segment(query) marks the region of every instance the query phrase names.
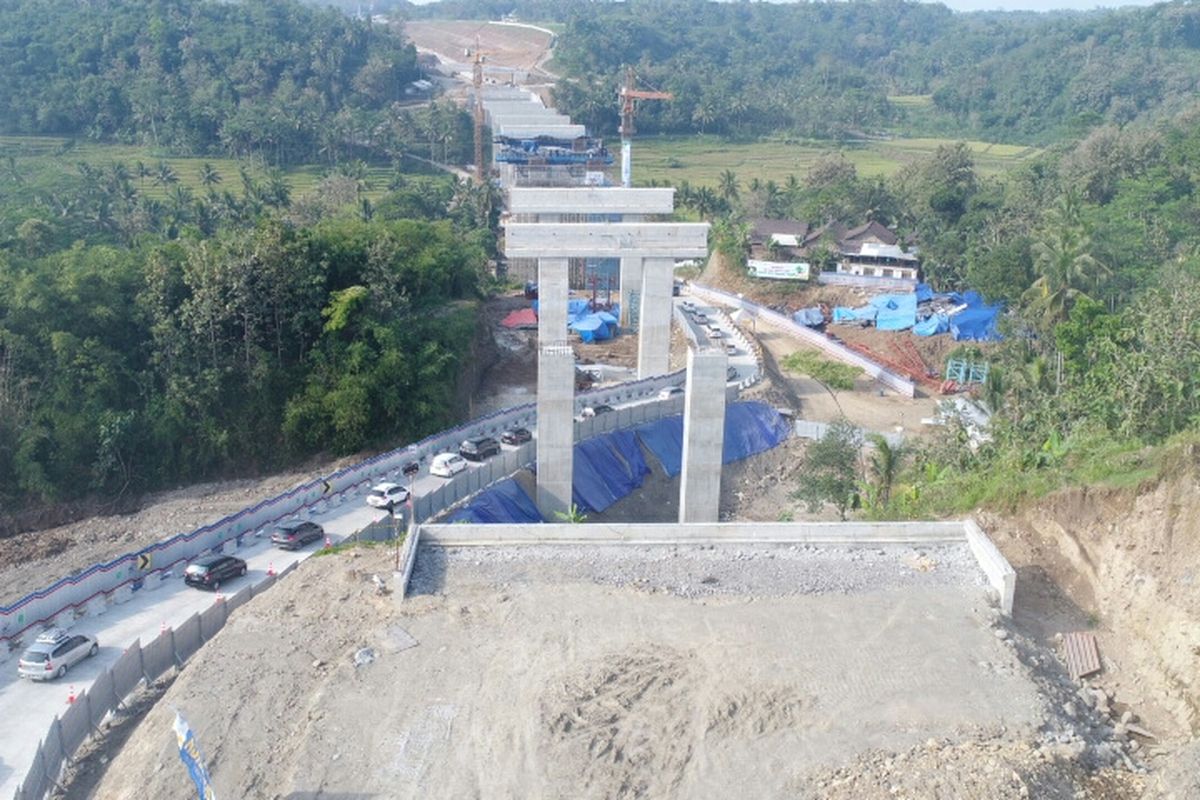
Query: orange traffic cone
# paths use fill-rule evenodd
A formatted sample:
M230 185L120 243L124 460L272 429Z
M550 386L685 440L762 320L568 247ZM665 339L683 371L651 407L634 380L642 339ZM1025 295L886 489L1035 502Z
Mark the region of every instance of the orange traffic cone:
M326 535L325 540L325 549L329 549L332 547L331 540L330 536Z
M270 562L268 568L266 575L270 577L277 575L274 569L273 562Z
M70 685L69 692L67 700L68 705L73 704L76 700L76 693L74 685Z

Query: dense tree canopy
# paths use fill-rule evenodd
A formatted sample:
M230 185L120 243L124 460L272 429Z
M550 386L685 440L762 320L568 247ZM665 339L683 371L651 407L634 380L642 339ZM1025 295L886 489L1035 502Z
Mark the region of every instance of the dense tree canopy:
M275 163L327 160L334 153L370 144L373 130L384 121L378 114L402 98L404 86L418 76L414 49L393 31L351 19L331 9L319 10L288 0L247 0L231 3L208 0L109 0L93 3L57 3L46 0L13 0L0 4L0 132L62 135L143 143L189 152L259 153Z

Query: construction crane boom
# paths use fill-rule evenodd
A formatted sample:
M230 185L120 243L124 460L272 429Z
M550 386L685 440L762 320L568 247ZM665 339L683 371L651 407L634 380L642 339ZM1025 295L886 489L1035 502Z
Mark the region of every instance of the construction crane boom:
M674 99L673 94L668 92L641 90L635 88L635 74L632 67L627 67L626 72L625 83L618 91L621 113L621 122L619 130L622 146L622 186L628 188L632 187L632 139L635 131L634 120L637 100L656 100L665 101Z

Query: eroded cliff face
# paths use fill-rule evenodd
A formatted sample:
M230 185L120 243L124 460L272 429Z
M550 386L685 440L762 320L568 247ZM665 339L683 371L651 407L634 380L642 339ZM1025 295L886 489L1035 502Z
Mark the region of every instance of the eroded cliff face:
M1047 641L1057 632L1093 628L1098 637L1105 669L1093 682L1109 690L1162 739L1180 744L1200 736L1200 449L1193 446L1176 453L1158 481L1135 489L1070 489L1044 499L1013 516L984 515L982 521L1018 571L1016 621Z

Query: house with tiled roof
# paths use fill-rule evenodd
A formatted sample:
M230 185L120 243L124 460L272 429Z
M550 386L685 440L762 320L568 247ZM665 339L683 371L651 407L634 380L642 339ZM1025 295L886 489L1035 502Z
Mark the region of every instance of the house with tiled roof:
M898 234L876 220L849 229L839 221L831 221L817 227L802 221L778 219L756 219L751 222L749 269L751 276L797 278L802 271L806 278L811 268L810 264L818 247L826 247L835 254L836 264L832 270L817 275L818 279L840 283L854 283L856 278L863 278L863 283L886 280L916 283L919 277L920 261L916 252L903 249Z

